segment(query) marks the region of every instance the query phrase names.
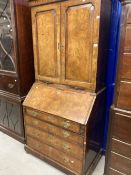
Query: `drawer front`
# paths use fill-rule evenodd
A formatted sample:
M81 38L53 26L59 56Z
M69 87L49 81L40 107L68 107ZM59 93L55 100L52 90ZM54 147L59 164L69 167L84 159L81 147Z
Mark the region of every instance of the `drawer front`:
M114 154L116 153L111 153L111 164L110 162L111 168L116 169L116 170L126 174L129 175L131 174L131 159L128 159L120 155Z
M17 94L18 92L18 82L16 81L18 81L16 77L7 76L1 75L0 76L0 89L4 91L6 91Z
M112 133L114 138L115 138L124 142L131 144L131 116L123 114L117 113L115 113L115 115L113 119L113 133Z
M76 159L71 157L64 153L59 151L52 147L35 140L30 137L27 137L27 145L35 150L40 153L43 154L43 158L44 156L44 155L50 158L51 159L56 161L67 168L73 171L80 173L82 172L82 161L80 161Z
M77 133L84 134L84 127L77 123L61 118L60 117L45 113L39 113L39 112L28 109L26 111L27 115L34 117L37 119L39 119L50 123L66 129Z
M131 80L131 54L130 53L126 53L124 54L123 55L123 60L122 67L122 71L121 75L123 79L127 79Z
M39 130L29 126L26 126L26 135L29 136L33 137L37 139L46 144L48 144L56 148L57 149L58 149L65 152L66 153L71 155L75 157L77 157L82 160L83 158L83 150L84 148L74 144L68 142L59 138L60 137L56 137L53 135Z
M77 143L81 145L83 145L84 141L84 137L81 136L74 133L58 127L53 125L37 119L29 116L25 116L25 121L26 125L29 125L39 129L43 130L52 134L56 133L55 134L55 135L60 137L65 140L71 141L72 142Z
M118 107L124 109L131 110L131 83L124 83L126 82L122 83L121 82L120 86L118 98L117 105Z
M112 139L112 151L122 155L131 159L131 144L127 144L114 139Z

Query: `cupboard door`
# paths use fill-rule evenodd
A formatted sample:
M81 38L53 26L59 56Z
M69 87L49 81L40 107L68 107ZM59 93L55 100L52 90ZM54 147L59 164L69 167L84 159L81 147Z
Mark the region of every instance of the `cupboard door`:
M61 20L62 25L61 34L61 48L62 70L62 83L65 84L76 86L78 86L91 89L94 88L95 81L96 77L96 66L97 52L98 46L99 14L99 4L94 1L92 2L87 0L83 1L78 0L74 0L74 1L65 2L61 4L62 22Z
M60 70L60 53L59 49L60 37L60 5L58 4L51 4L53 5L39 6L32 9L32 13L33 33L34 52L35 60L35 67L36 79L54 82L59 82Z
M16 34L15 28L14 11L14 5L13 1L9 0L3 0L5 1L0 1L0 72L4 72L5 73L6 71L14 73L16 72L16 41L15 32Z

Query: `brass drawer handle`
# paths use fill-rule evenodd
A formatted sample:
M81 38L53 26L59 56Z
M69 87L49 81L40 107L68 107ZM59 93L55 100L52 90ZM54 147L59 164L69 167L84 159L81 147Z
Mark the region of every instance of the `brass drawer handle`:
M69 158L66 158L65 156L64 161L65 163L69 163L70 162Z
M36 133L36 136L39 137L40 137L40 133Z
M69 145L67 144L66 144L62 147L64 147L64 150L69 151L70 149Z
M65 138L69 137L70 135L70 133L66 131L65 130L63 134Z
M64 162L66 163L70 163L74 164L74 161L69 159L70 158L64 157Z
M71 126L70 121L66 121L63 126L65 127L63 128L69 128Z
M11 83L9 83L8 86L8 88L13 89L15 85Z
M40 147L42 146L38 144L36 145L38 149L42 148Z
M50 116L48 116L48 120L52 120L52 117Z
M35 117L39 114L38 113L34 111L30 111L31 115Z

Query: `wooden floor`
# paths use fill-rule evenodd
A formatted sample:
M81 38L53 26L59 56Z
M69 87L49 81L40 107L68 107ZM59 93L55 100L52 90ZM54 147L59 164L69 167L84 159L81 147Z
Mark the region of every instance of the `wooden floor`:
M53 167L38 159L25 152L22 144L8 136L0 132L0 175L66 175ZM103 175L103 172L105 159L106 158L102 157L93 175Z

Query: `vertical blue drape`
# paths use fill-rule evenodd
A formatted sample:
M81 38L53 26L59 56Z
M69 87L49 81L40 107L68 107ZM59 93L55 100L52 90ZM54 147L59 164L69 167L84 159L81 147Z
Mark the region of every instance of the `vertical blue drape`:
M112 0L112 8L111 21L110 36L109 53L108 60L107 77L107 82L106 87L107 85L107 91L106 112L104 124L105 125L104 130L104 135L103 144L102 148L105 154L107 138L108 128L109 120L110 106L112 105L114 92L114 88L116 73L117 62L118 58L118 54L119 38L119 30L121 10L121 5L119 1L120 0Z

